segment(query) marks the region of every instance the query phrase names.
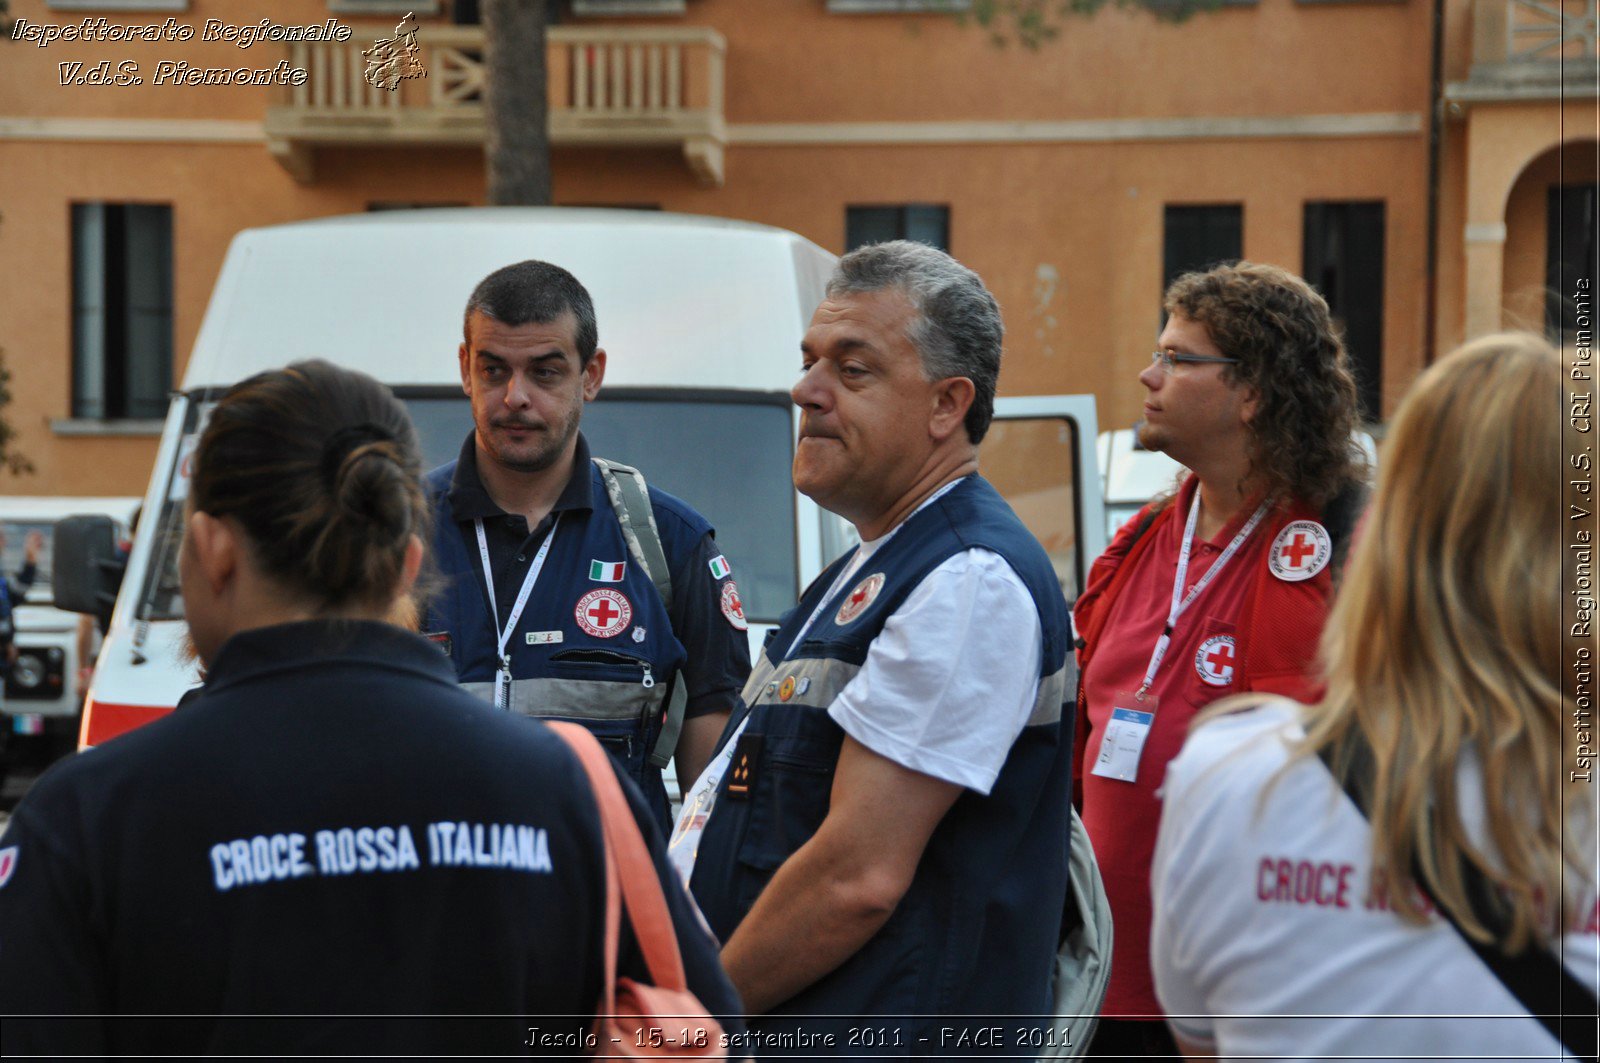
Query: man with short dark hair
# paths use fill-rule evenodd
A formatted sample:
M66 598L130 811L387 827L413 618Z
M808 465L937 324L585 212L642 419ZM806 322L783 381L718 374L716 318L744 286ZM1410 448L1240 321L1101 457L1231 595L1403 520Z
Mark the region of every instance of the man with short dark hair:
M602 740L641 786L664 828L669 826L662 735L675 742L679 779L691 781L706 762L750 667L746 625L730 567L705 519L681 500L648 486L631 469L593 460L579 427L584 404L598 395L606 367L590 294L566 269L532 260L501 268L481 281L468 300L458 356L463 389L471 400L474 424L458 458L426 478L435 502L434 548L445 585L432 601L423 629L452 657L463 686L512 711L581 721ZM676 735L674 696L682 701L681 737Z
M1175 495L1154 501L1127 523L1093 566L1073 616L1081 639L1076 778L1084 822L1095 847L1116 927L1111 978L1092 1055L1176 1057L1177 1048L1161 1019L1123 1019L1119 1016L1160 1016L1149 963L1150 872L1165 766L1176 754L1196 712L1221 696L1263 690L1308 702L1318 696L1313 659L1332 593L1336 556L1363 498L1364 475L1351 444L1357 394L1344 349L1326 303L1306 282L1275 266L1241 263L1179 277L1166 292L1167 321L1140 381L1148 391L1139 441L1187 466L1189 474Z
M1067 883L1071 732L1067 610L1046 552L978 471L978 446L990 423L1003 334L998 306L976 275L939 250L894 241L859 249L841 260L801 345L803 372L791 395L803 413L793 473L796 488L856 526L862 545L823 571L771 637L716 757L687 796L670 850L723 946L722 958L768 1049L790 1044L821 1054L1016 1053L1017 1032L1050 1011L1050 976ZM1005 1037L985 1038L1004 1015Z

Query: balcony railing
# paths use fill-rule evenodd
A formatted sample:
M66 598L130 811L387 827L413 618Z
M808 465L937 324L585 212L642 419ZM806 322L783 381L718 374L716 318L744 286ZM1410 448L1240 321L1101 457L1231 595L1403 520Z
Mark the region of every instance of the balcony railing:
M723 181L725 41L720 34L708 28L554 27L547 34L548 128L553 146L678 147L700 181L717 186ZM357 38L344 43L287 43L289 66L308 71L305 83L284 89L281 102L269 108L265 122L269 146L299 181L314 180L314 149L327 146L478 145L485 139L483 37L480 27L422 27L417 39L424 76L400 80L394 89L370 85L363 53L375 41Z
M1484 101L1545 98L1595 95L1596 70L1600 65L1600 20L1597 16L1597 0L1475 0L1472 25L1473 63L1468 81L1450 85L1447 95L1457 101Z

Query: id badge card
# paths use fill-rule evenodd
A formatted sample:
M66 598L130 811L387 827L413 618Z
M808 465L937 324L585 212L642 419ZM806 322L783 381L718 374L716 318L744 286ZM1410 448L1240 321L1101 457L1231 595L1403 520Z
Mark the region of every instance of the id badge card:
M687 888L698 853L699 842L714 805L721 777L727 774L736 749L742 740L749 721L747 716L732 737L712 760L684 796L681 808L668 844L668 857Z
M1145 743L1150 733L1159 699L1150 695L1140 698L1130 693L1119 695L1113 703L1113 712L1101 740L1100 749L1092 770L1093 775L1129 782L1136 781L1140 758Z

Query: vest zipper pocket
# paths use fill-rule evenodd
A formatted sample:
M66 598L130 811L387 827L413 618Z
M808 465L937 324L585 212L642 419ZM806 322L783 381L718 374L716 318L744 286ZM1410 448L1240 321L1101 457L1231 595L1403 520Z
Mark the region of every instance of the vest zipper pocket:
M568 649L553 654L550 659L552 663L581 664L588 664L618 668L638 669L642 671L641 685L648 690L656 685L651 662L641 657L605 649Z

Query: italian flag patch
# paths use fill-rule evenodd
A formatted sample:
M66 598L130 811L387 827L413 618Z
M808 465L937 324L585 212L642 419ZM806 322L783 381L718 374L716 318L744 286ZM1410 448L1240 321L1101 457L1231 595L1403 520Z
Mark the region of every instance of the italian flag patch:
M589 575L590 580L595 581L613 583L620 582L624 579L625 562L605 562L598 560L591 560Z
M718 555L709 561L709 569L714 579L721 579L728 576L731 572L731 568L724 555Z

